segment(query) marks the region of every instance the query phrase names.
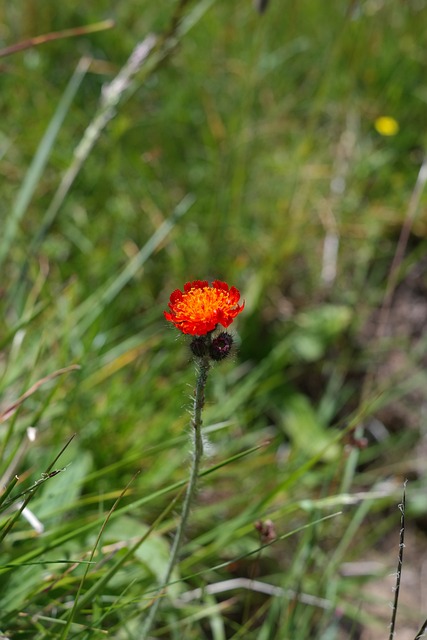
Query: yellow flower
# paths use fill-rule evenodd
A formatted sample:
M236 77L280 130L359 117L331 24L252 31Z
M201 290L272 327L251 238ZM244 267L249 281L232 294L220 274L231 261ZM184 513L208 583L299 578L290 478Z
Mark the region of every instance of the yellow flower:
M380 135L385 136L393 136L397 134L399 130L399 125L396 119L392 117L388 116L380 116L375 120L374 125L376 130Z

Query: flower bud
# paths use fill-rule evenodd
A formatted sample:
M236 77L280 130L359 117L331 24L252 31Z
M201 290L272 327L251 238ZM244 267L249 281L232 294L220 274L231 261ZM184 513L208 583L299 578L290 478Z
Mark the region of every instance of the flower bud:
M208 355L208 348L207 341L205 336L198 336L192 339L190 344L190 348L194 356L199 357L203 357Z
M233 343L233 339L231 335L226 332L221 332L217 337L213 339L209 347L209 354L212 360L217 361L222 360L228 356L231 350Z

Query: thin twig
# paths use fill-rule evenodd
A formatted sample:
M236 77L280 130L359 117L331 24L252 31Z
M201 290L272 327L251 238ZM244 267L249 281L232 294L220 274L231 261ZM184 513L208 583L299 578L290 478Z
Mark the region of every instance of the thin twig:
M56 32L52 32L34 37L11 45L7 47L0 49L0 58L50 42L61 39L86 35L96 32L111 29L115 24L113 20L105 20L100 22L73 28L71 28Z
M332 601L308 594L297 592L291 589L284 589L281 587L257 580L242 577L240 578L230 579L211 584L207 584L200 588L185 592L179 595L178 604L183 603L187 603L201 598L206 595L215 595L224 593L233 590L247 590L265 594L271 596L282 597L292 599L296 599L305 604L315 606L326 610L332 608Z
M414 640L419 640L424 637L425 637L425 633L427 629L427 618L422 625L416 636Z
M23 402L36 392L41 386L57 377L70 372L75 371L80 369L80 365L74 364L53 372L39 380L35 383L22 395L15 401L4 409L0 411L0 423L1 423L9 419L16 412Z
M403 492L402 501L398 506L401 513L400 526L399 552L396 576L396 583L394 591L394 600L392 610L392 615L391 619L389 640L393 640L395 632L395 628L401 580L401 575L403 563L404 538L405 528L405 517L406 495L406 488L407 480L405 480Z

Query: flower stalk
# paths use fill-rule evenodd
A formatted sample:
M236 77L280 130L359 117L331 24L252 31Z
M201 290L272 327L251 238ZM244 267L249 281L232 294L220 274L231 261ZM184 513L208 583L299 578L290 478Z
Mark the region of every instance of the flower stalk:
M164 312L165 319L170 322L184 334L193 336L190 347L196 363L197 376L191 422L192 458L190 475L182 507L181 516L172 546L166 572L158 593L152 604L142 627L141 640L146 640L154 622L163 593L165 592L177 563L188 521L192 503L197 487L198 476L203 455L202 414L205 401L205 390L211 363L221 361L231 353L233 338L229 333L222 331L217 333L220 324L226 329L244 308L245 303L239 304L240 293L237 288L219 280L213 280L211 287L206 280L196 280L185 284L183 291L177 289L172 292L168 305L169 310Z
M198 475L203 454L202 419L202 411L205 399L205 389L210 365L209 358L203 357L197 364L198 370L196 387L193 407L192 428L192 442L193 446L192 455L192 461L189 481L183 504L180 522L174 541L171 553L167 574L167 581L170 577L177 560L188 518L193 498L196 492Z
M205 391L210 365L210 361L208 356L204 356L196 359L197 377L193 406L191 423L192 429L192 460L189 480L184 500L179 524L175 535L167 568L160 591L161 592L166 589L174 569L177 563L190 512L192 501L196 491L198 475L203 454L202 417L202 413L205 400ZM145 640L154 622L161 599L159 596L153 602L143 626L141 640Z

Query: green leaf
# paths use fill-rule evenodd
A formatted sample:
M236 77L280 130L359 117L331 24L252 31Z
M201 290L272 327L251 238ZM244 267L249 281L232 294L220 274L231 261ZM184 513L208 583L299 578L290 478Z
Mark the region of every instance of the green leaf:
M329 461L337 458L339 452L339 448L337 444L333 442L336 434L332 432L328 433L326 426L322 424L318 416L306 396L295 393L288 398L286 402L283 423L285 431L291 440L294 447L308 456L315 456L324 450L323 459Z

